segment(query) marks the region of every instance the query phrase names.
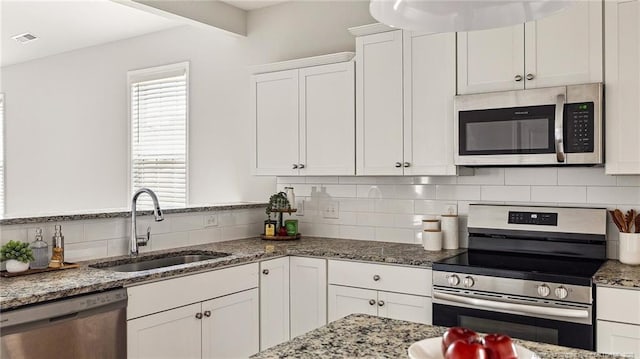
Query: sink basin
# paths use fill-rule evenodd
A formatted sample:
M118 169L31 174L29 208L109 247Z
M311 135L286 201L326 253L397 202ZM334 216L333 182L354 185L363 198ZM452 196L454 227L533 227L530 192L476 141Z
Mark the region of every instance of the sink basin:
M133 258L122 261L99 263L91 266L91 267L120 272L134 272L167 267L215 259L224 257L230 255L226 253L214 252L208 252L205 254L173 254L165 257L155 258L151 257L141 258Z

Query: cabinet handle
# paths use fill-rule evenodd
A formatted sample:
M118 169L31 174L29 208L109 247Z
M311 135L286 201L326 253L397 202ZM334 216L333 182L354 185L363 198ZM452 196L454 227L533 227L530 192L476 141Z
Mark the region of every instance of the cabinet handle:
M211 311L208 310L204 312L204 316L207 317L211 317Z
M292 167L294 169L298 169L298 165L297 164L293 164Z
M374 304L375 306L376 302L374 299L370 299L372 300L369 300L369 304L373 306Z
M376 274L376 275L373 276L373 280L375 281L379 281L381 278L380 276Z
M527 80L532 80L536 77L532 74L527 74L526 77Z
M396 162L395 165L396 168L398 168L402 167L402 163L400 162Z
M268 269L265 269L261 272L265 275L268 275L269 274L269 270Z
M304 169L305 167L305 165L303 164L299 164L299 169Z
M195 317L197 318L195 319L202 319L203 315L202 313L196 313Z
M378 300L378 304L380 307L384 306L385 302L381 300L379 302Z
M410 167L410 163L408 162L404 162L403 166L406 167L404 168Z
M523 78L522 75L516 75L514 78L516 82L518 82L522 81Z

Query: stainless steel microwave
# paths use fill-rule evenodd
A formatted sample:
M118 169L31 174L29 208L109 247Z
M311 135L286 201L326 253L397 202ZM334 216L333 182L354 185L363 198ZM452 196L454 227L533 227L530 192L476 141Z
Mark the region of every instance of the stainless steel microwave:
M595 165L602 164L604 159L603 148L604 134L602 114L603 85L599 83L589 84L455 96L455 120L454 124L455 164L466 166L560 165Z

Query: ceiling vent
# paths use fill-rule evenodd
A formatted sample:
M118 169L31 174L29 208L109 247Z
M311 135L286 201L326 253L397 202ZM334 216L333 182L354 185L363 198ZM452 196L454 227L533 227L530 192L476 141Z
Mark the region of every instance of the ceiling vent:
M16 41L21 44L24 44L35 40L38 39L35 35L28 33L24 33L22 34L13 36L12 39Z

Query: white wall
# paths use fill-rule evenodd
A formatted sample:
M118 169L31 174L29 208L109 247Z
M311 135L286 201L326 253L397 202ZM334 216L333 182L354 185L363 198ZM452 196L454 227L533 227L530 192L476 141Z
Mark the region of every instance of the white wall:
M239 201L265 200L275 187L275 178L250 176L251 146L249 111L249 80L248 65L252 65L335 52L354 50L354 39L347 31L348 27L371 23L367 1L307 1L285 3L250 12L248 18L248 38L235 37L218 31L183 27L1 68L1 91L6 93L6 216L14 216L128 207L126 71L190 60L190 198L192 203L215 203Z
M475 176L444 177L278 177L278 187L281 191L285 186L294 186L297 202L304 201L302 213L297 213L300 224L300 232L307 235L409 243L421 243L421 220L448 213L450 207L459 213L459 226L463 246L466 246L466 220L470 203L480 203L597 207L626 210L633 208L640 211L640 176L605 176L603 168L485 168L476 170ZM612 258L618 257L618 230L609 218L607 231L608 237L608 255ZM338 218L325 218L323 212L329 205L338 209Z
M126 84L126 71L186 60L190 61L190 195L192 203L216 203L246 200L263 200L273 189L275 179L250 177L250 147L248 112L248 79L245 40L214 31L183 27L144 36L76 51L3 68L2 91L6 93L7 215L14 215L126 207L128 203L128 131Z

